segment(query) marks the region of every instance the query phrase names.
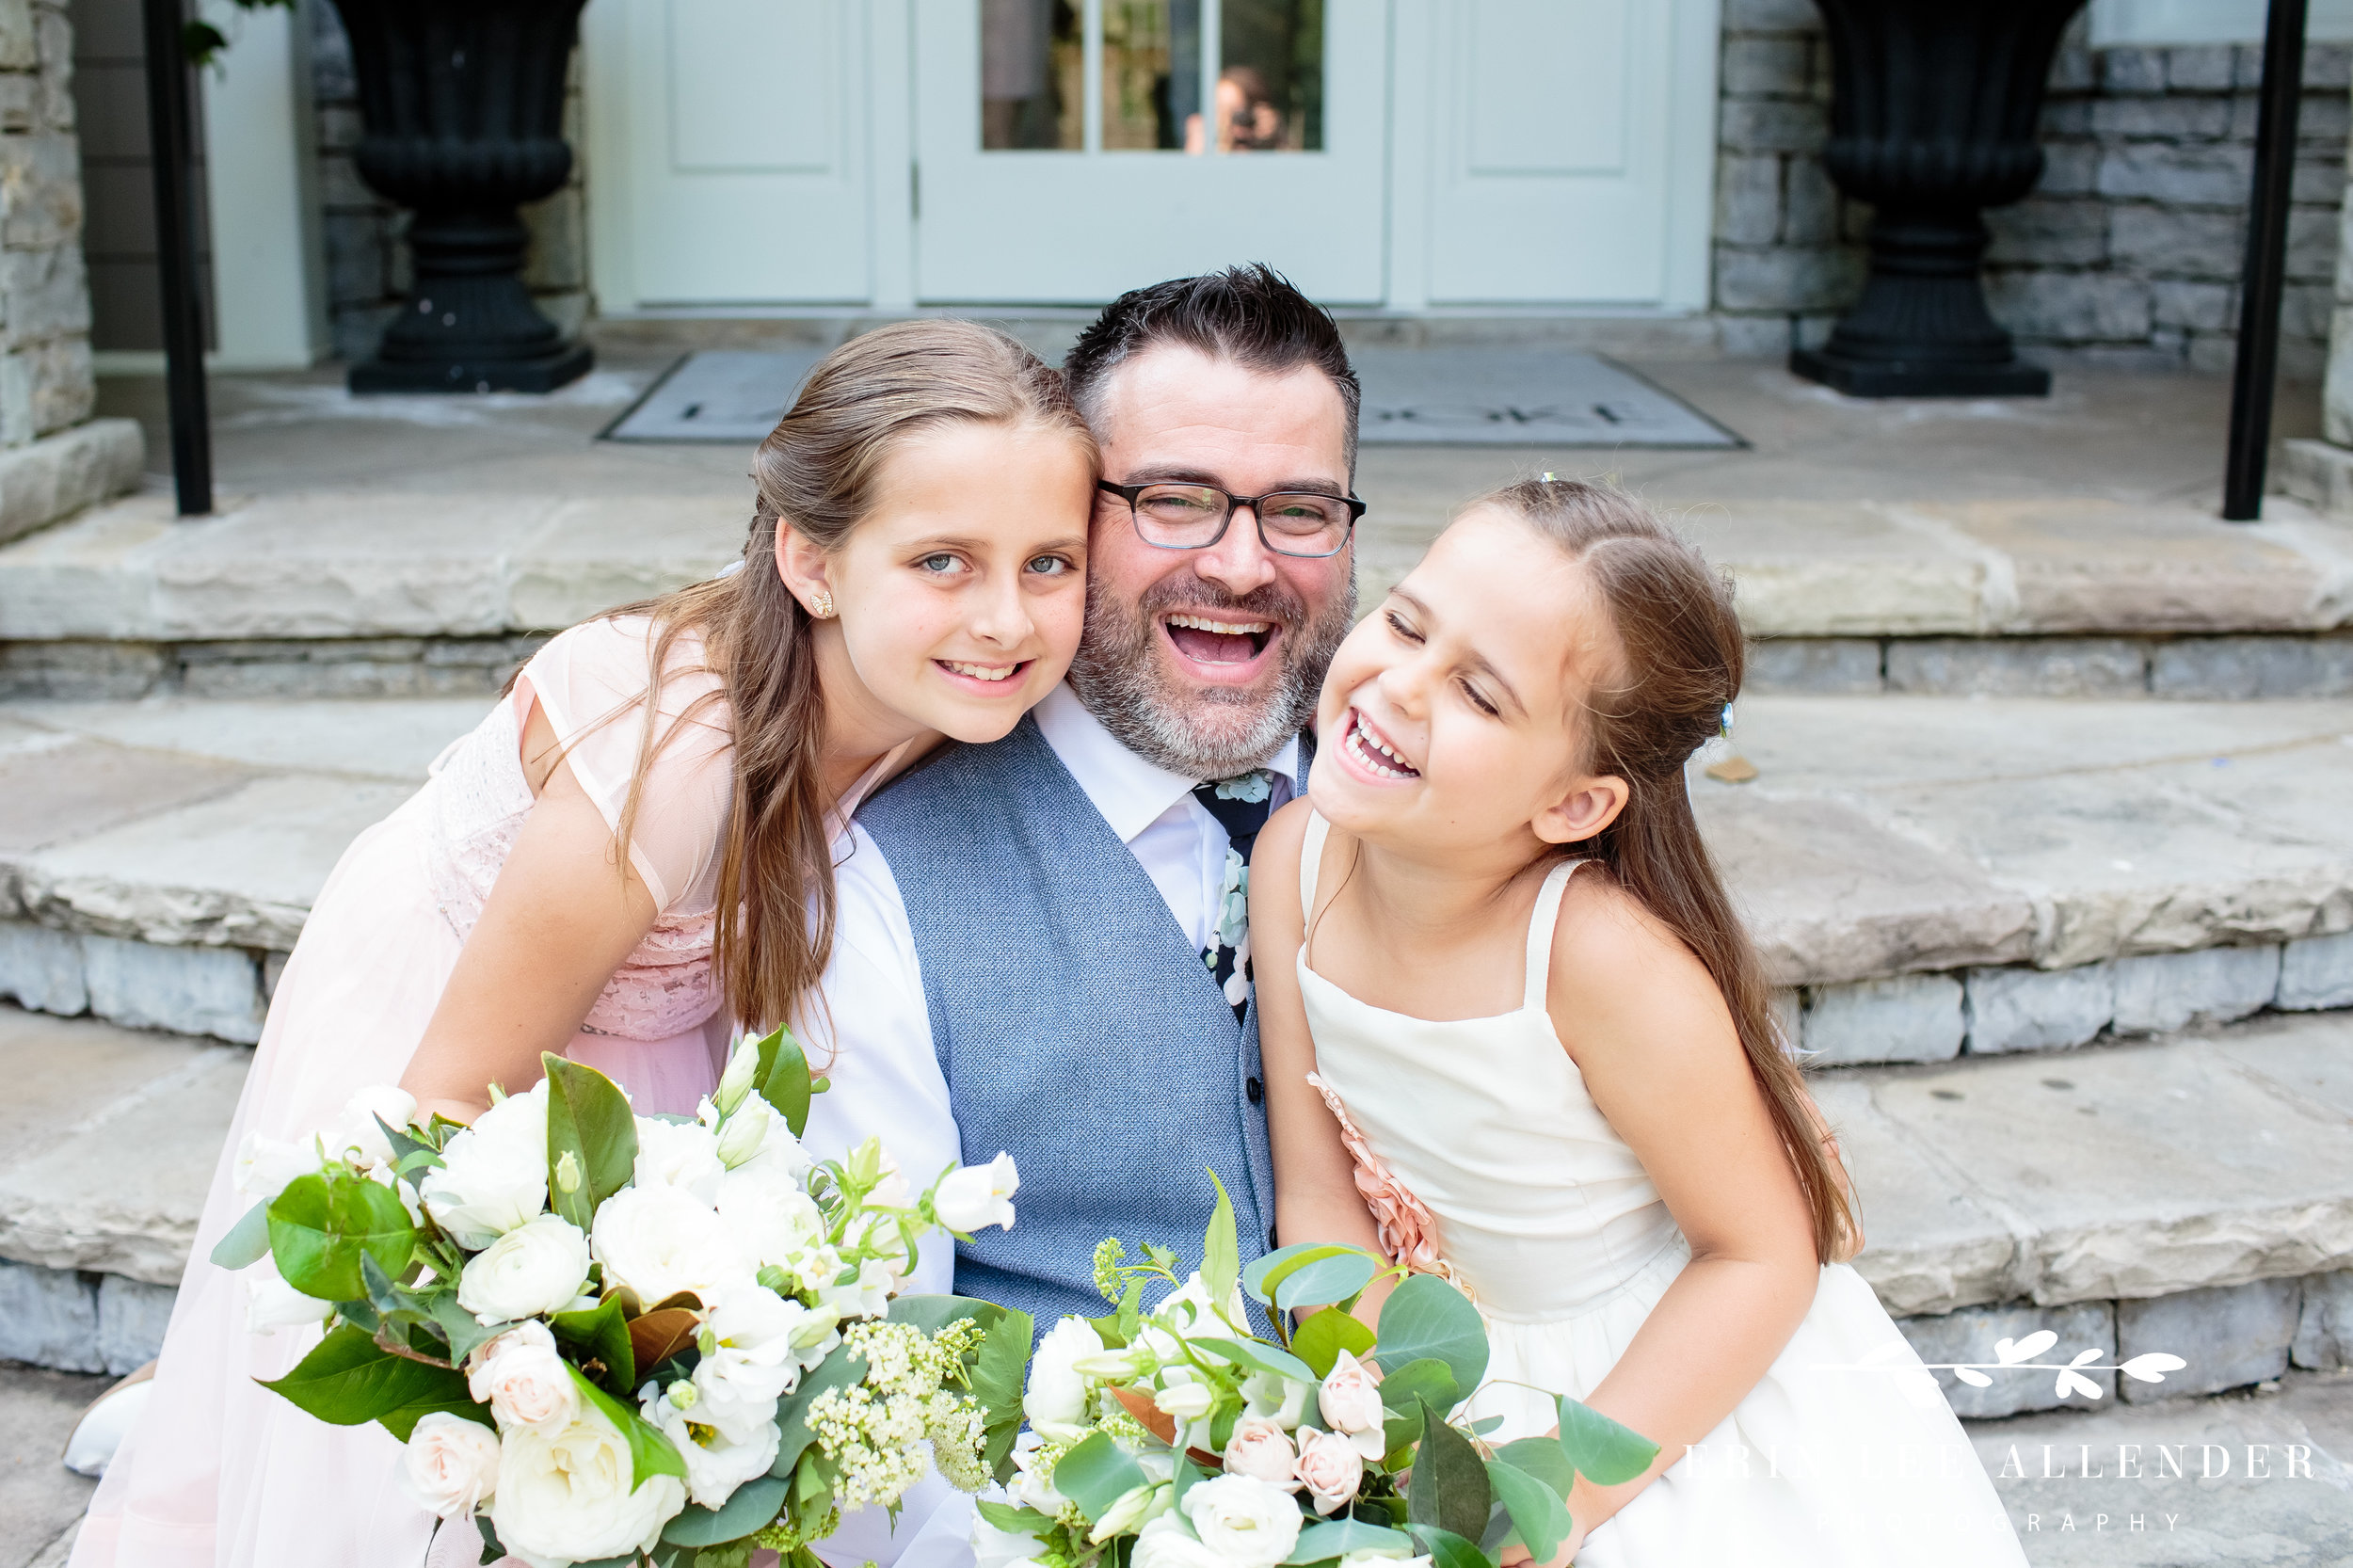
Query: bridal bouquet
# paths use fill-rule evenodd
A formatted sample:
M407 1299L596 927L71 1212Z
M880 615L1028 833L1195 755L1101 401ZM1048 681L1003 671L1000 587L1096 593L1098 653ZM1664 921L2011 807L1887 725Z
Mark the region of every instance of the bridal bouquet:
M1097 1249L1096 1284L1115 1310L1100 1318L1064 1317L1036 1349L1023 1401L1031 1426L1013 1452L1014 1477L1000 1500L980 1500L974 1544L982 1568L1275 1568L1279 1564L1388 1568L1380 1559L1408 1560L1417 1568L1492 1568L1515 1544L1545 1561L1571 1533L1567 1498L1577 1473L1606 1486L1635 1478L1657 1457L1657 1446L1572 1400L1558 1398L1559 1434L1491 1446L1485 1439L1501 1418L1462 1423L1452 1413L1484 1380L1488 1354L1484 1325L1469 1301L1442 1276L1408 1274L1382 1305L1377 1334L1349 1313L1378 1274L1403 1274L1362 1248L1312 1244L1288 1246L1239 1270L1233 1213L1222 1189L1198 1271L1179 1282L1175 1255L1149 1245L1135 1261L1116 1240ZM1278 1344L1250 1332L1245 1291L1278 1326L1293 1309L1322 1306ZM1154 1283L1176 1287L1147 1310L1142 1295Z
M1013 1222L1014 1162L952 1169L919 1196L875 1140L837 1161L812 1163L798 1142L817 1082L787 1031L742 1044L696 1119L634 1115L622 1090L595 1070L548 1055L541 1083L498 1101L470 1128L437 1117L413 1127L414 1101L395 1088L362 1091L330 1128L296 1144L252 1138L239 1152L238 1185L257 1202L212 1255L216 1263L250 1272L253 1329L324 1323L325 1338L286 1376L264 1385L330 1424L379 1423L404 1443L403 1488L443 1521L476 1521L488 1562L506 1553L536 1568L650 1561L659 1568L744 1568L755 1546L778 1550L794 1568L819 1568L807 1544L832 1532L844 1507L894 1506L932 1464L966 1491L1008 1477L1032 1327L1026 1315L975 1301L898 1294L920 1240L937 1226L958 1235Z

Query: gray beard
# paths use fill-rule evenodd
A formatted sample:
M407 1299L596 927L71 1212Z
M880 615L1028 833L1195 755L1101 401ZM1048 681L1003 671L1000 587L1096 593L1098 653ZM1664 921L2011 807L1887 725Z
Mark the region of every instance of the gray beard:
M1090 581L1083 636L1067 678L1085 708L1128 750L1169 772L1198 779L1228 778L1260 765L1312 719L1328 665L1353 624L1355 596L1353 572L1346 590L1311 621L1305 601L1276 584L1237 597L1186 571L1160 581L1133 604L1113 600ZM1187 687L1169 679L1156 656L1160 612L1180 604L1274 622L1280 629L1281 669L1271 691Z

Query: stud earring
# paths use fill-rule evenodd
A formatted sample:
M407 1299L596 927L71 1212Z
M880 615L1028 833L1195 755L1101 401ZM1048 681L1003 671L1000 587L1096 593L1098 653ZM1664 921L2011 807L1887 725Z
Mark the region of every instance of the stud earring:
M820 620L830 619L836 615L833 598L828 590L819 589L813 595L808 609L813 618Z

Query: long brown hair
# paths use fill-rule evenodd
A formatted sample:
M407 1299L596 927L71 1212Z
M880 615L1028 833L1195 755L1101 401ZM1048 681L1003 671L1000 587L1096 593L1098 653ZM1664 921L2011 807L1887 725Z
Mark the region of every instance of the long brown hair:
M826 728L810 615L781 581L774 560L777 527L786 524L828 552L838 548L872 508L884 462L907 437L953 422L1063 429L1093 457L1094 443L1058 373L1009 335L969 321L938 318L888 325L852 340L820 360L791 408L759 447L755 461L756 508L740 569L609 614L649 616L655 624L646 706L653 713L678 640L697 633L704 667L722 676L722 690L697 701L664 728L648 723L617 835L628 843L648 771L663 744L710 704L724 699L732 738L732 796L718 877L714 959L735 1020L756 1030L794 1021L825 971L837 912L824 764Z
M1833 1261L1850 1254L1856 1229L1851 1202L1825 1148L1801 1073L1772 1020L1764 969L1695 823L1683 770L1692 753L1717 734L1743 680L1745 645L1729 582L1641 502L1606 485L1546 479L1513 484L1477 502L1515 514L1582 566L1609 618L1619 651L1617 679L1598 681L1586 705L1587 767L1626 780L1627 803L1608 827L1578 850L1608 865L1615 878L1700 959L1725 1000L1752 1070L1811 1211L1817 1258Z

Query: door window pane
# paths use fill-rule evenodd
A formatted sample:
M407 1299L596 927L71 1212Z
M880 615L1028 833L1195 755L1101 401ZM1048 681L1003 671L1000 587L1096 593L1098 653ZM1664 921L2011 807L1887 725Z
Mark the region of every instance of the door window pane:
M985 150L1078 150L1082 144L1083 49L1079 10L1070 0L981 0L982 147Z
M1322 151L1323 0L1221 0L1217 106L1218 148L1226 152ZM1206 138L1196 130L1194 143Z
M1102 75L1103 96L1101 144L1105 150L1177 150L1183 148L1186 126L1197 117L1200 89L1200 0L1102 0Z

